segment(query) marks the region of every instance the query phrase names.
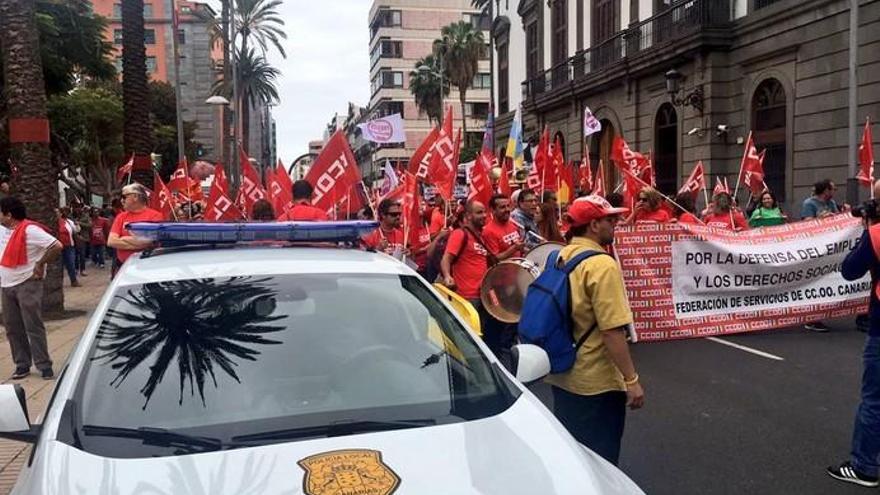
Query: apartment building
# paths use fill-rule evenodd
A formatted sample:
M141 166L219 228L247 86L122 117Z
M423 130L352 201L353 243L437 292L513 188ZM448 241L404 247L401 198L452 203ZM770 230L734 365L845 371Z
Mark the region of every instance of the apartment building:
M470 22L477 28L482 29L487 46L483 59L479 61L479 72L468 90L465 108L468 135L463 138L463 142L472 144L481 140L489 108L491 80L489 49L489 19L471 6L470 0L374 0L369 13L371 98L368 106L370 119L401 112L406 131L406 143L372 146L370 174L376 175L387 159L394 165L406 162L430 131L432 126L426 114L420 112L409 89L410 72L414 71L419 60L431 53L434 40L439 38L442 27L458 21ZM461 126L461 112L457 89L453 87L445 103L453 107L457 128Z
M698 160L702 160L711 176L727 176L733 185L742 155L743 141L751 131L758 148L767 150L764 165L767 184L794 214L815 181L828 177L843 185L848 177L849 0L499 0L491 29L496 48L495 84L498 107L496 139L506 140L515 109L522 105L526 139L535 138L545 124L562 140L567 160L580 160L587 144L594 168L602 158L611 188L617 179L608 159L613 138L621 135L633 149L653 153L659 188L669 193L678 189ZM858 42L858 123L880 118L880 0L859 0ZM584 109L588 106L603 124L603 130L585 141L582 123Z

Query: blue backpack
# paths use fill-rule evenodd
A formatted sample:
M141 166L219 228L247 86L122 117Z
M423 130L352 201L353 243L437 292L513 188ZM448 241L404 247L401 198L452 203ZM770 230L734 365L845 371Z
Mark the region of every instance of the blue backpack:
M519 337L522 343L538 345L546 351L550 359L551 373L561 373L573 367L578 349L583 345L596 326L591 327L575 344L573 336L573 322L571 314L571 294L569 275L581 262L595 255L608 255L605 252L590 250L578 254L561 267L557 266L559 251L551 252L546 262L544 271L528 288L518 326Z

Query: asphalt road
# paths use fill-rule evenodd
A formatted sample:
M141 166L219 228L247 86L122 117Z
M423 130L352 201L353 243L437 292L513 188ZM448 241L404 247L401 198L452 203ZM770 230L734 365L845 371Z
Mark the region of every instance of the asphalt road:
M870 489L853 486L831 479L824 472L825 467L847 459L861 377L861 354L865 335L854 330L852 319L827 322L833 331L822 335L799 328L746 335L722 337L723 339L781 357L781 362L704 339L635 344L632 351L646 391L646 408L628 413L620 467L649 494L820 494L879 493ZM552 408L548 387L539 385L532 389Z

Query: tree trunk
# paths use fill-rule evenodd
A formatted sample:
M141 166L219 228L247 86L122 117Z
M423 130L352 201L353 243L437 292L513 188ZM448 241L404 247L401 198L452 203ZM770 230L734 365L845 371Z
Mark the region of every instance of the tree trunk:
M230 81L233 76L230 55L231 51L230 42L230 4L231 0L221 0L222 5L221 16L221 23L223 47L223 81ZM222 137L221 141L223 144L222 155L222 164L228 168L229 164L229 149L230 132L232 121L232 116L228 108L224 108L222 114L223 114Z
M35 17L33 0L0 1L0 36L2 40L7 112L10 125L17 119L31 119L48 130L45 87L39 49L39 38ZM48 138L30 136L10 144L11 159L20 171L20 175L13 179L13 191L26 205L29 217L49 226L57 226L54 212L58 205L57 171L52 163ZM62 269L60 263L50 263L44 286L43 309L47 311L63 311Z
M467 136L466 119L466 111L465 113L466 105L466 89L460 89L460 101L462 113L462 131L463 139L466 143Z
M242 133L241 138L243 151L250 157L249 150L250 126L249 128L250 116L250 105L248 99L242 98L240 107L241 109Z
M122 27L123 31L122 50L123 73L122 78L123 94L124 122L123 137L125 154L128 156L132 154L149 157L153 147L153 134L149 114L150 107L144 31L143 0L124 0L122 4ZM133 180L152 188L153 184L153 171L139 170L133 173Z

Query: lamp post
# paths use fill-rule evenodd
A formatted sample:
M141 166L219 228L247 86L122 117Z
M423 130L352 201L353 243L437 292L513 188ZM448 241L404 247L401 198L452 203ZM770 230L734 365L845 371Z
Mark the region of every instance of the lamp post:
M679 96L680 90L680 81L683 77L681 73L674 68L665 73L667 91L670 96L670 100L673 105L677 107L684 106L690 106L699 111L702 115L703 111L703 103L704 95L701 87L697 87L689 93Z

